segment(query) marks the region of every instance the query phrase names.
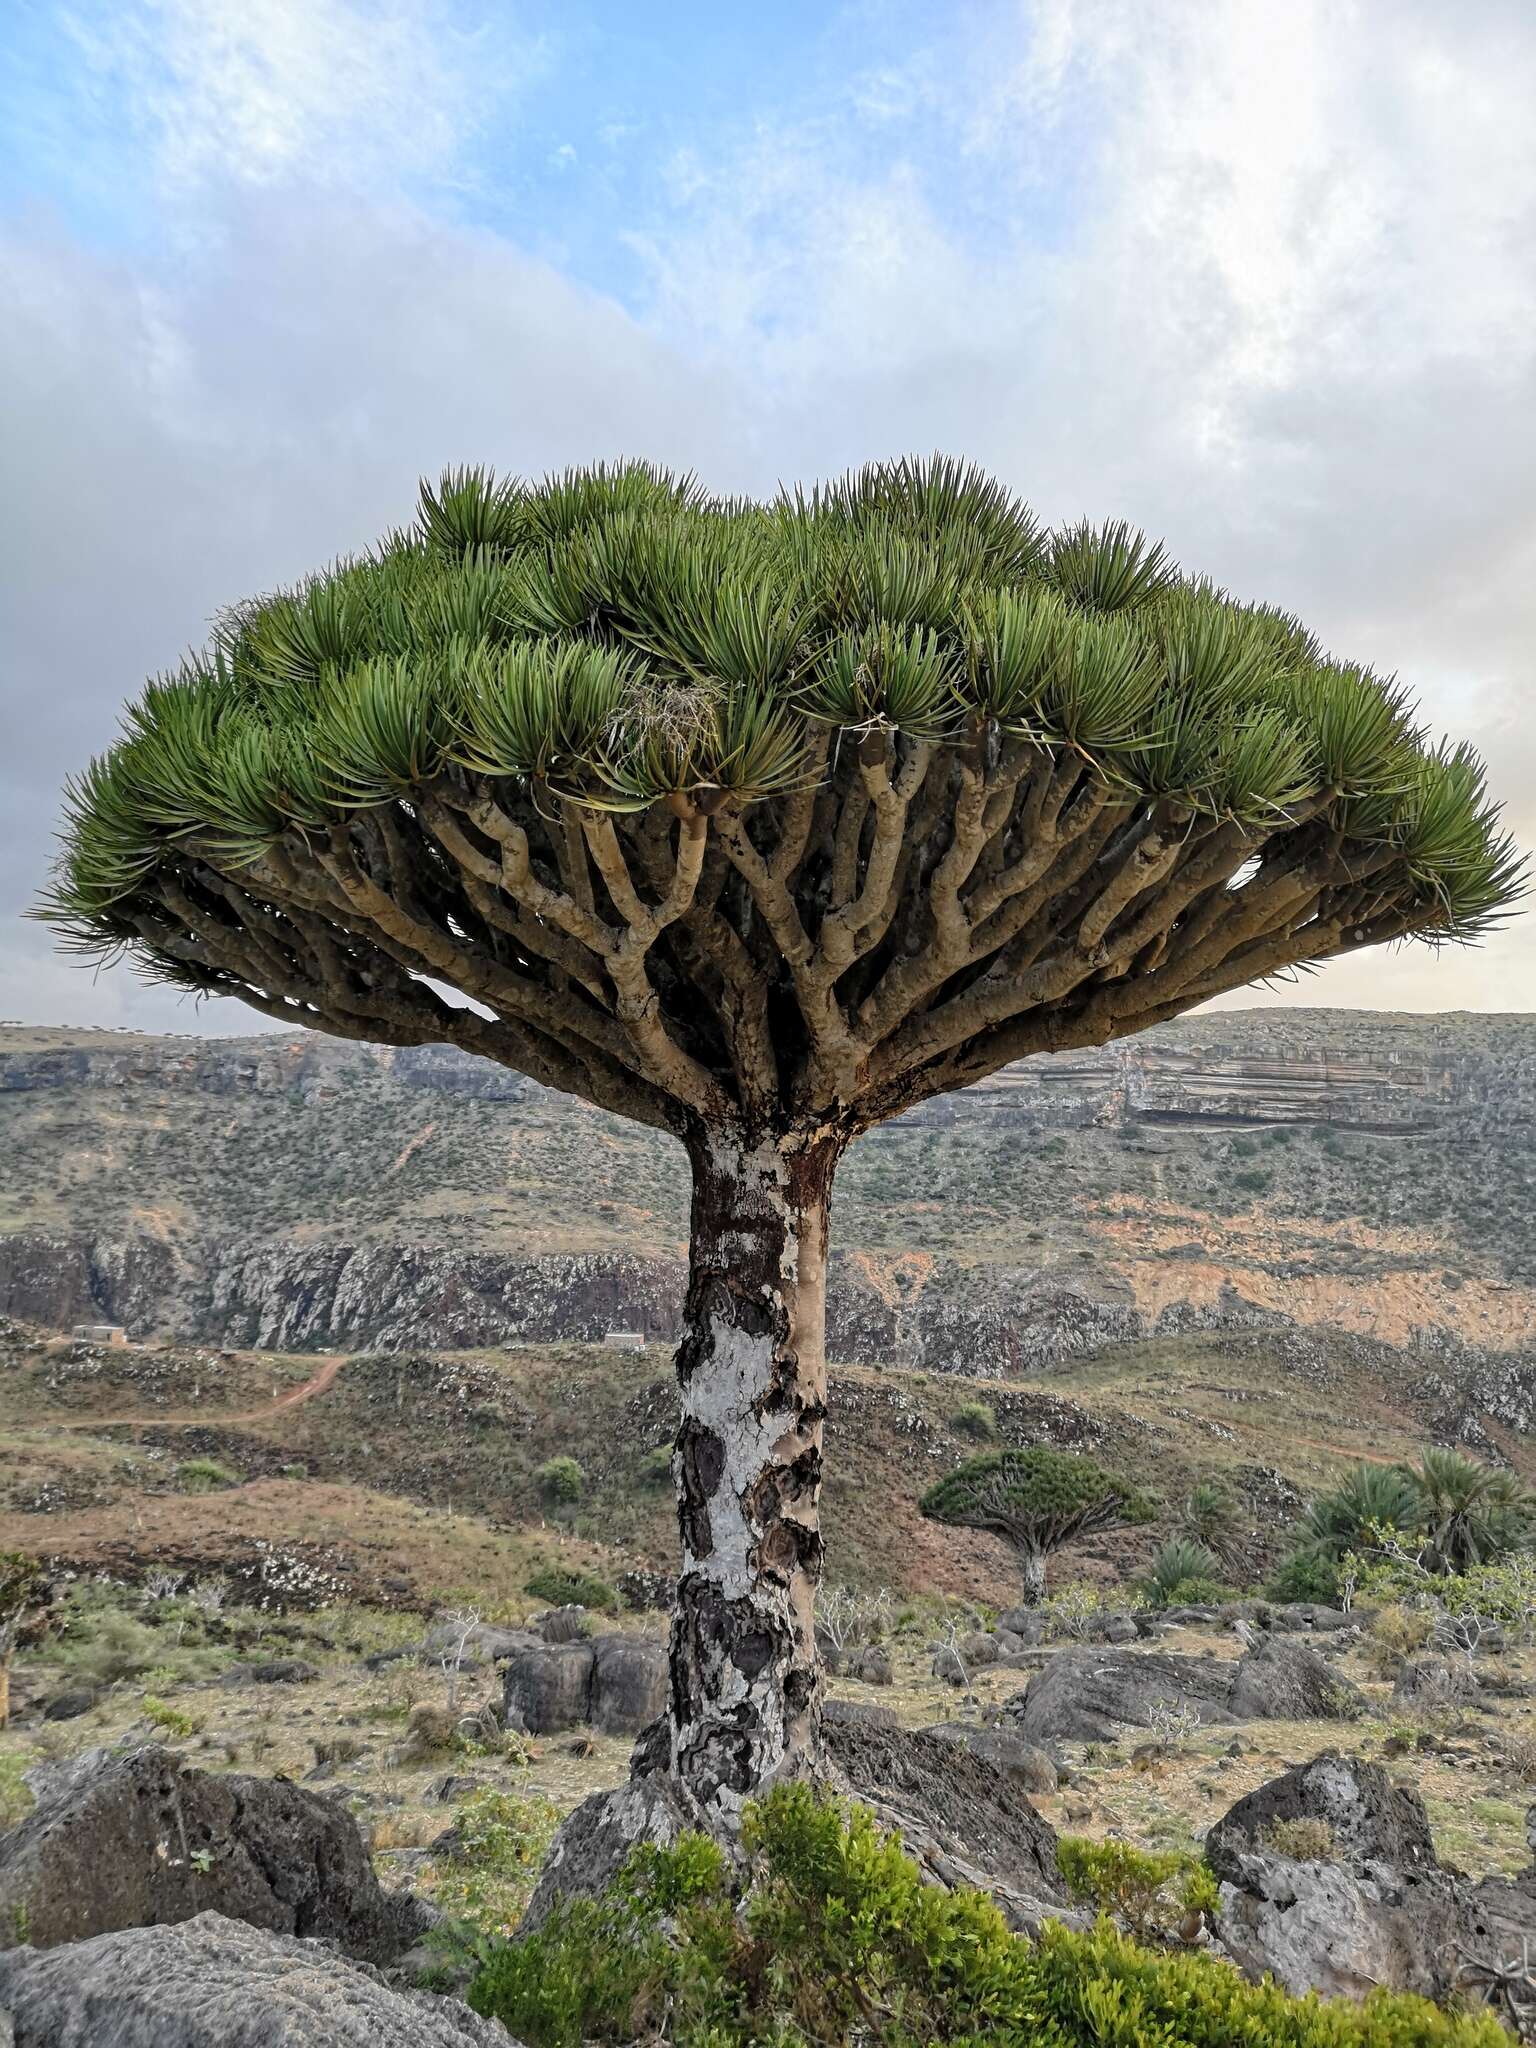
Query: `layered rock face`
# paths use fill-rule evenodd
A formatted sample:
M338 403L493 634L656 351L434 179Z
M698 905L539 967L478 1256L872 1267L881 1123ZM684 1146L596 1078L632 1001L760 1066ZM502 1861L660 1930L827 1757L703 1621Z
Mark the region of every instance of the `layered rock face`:
M835 1204L828 1347L836 1358L1004 1376L1037 1372L1111 1343L1193 1329L1324 1327L1406 1351L1452 1409L1473 1366L1509 1427L1536 1422L1536 1266L1527 1219L1536 1203L1536 1019L1258 1011L1190 1018L1115 1046L1024 1062L865 1138L844 1163ZM99 1319L206 1343L291 1349L403 1349L600 1340L612 1328L672 1339L683 1298L684 1171L675 1147L452 1050L340 1047L316 1036L214 1040L0 1030L0 1312L54 1328Z

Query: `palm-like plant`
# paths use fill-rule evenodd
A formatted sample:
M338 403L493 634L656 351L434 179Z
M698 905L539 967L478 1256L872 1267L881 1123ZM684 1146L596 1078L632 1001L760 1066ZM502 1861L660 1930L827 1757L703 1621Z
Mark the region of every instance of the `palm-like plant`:
M1184 1531L1192 1540L1213 1552L1221 1552L1230 1540L1237 1518L1237 1504L1225 1486L1215 1481L1199 1481L1191 1490L1184 1504L1181 1519Z
M205 650L144 691L118 744L71 787L65 851L43 911L74 946L201 994L234 994L279 1022L398 1045L446 1041L674 1135L688 1147L695 1187L677 1461L684 1554L673 1643L672 1764L702 1815L732 1814L765 1774L815 1749L826 1227L836 1161L860 1131L1027 1054L1106 1042L1248 983L1389 940L1472 941L1508 911L1522 876L1470 753L1431 742L1398 685L1329 655L1295 619L1178 573L1162 550L1123 525L1047 530L998 482L938 458L876 466L829 486L748 504L633 462L524 484L465 469L423 490L413 526L292 589L233 607Z
M1536 1516L1536 1500L1507 1469L1487 1466L1457 1450L1429 1446L1422 1454L1417 1469L1406 1473L1420 1503L1416 1528L1436 1570L1458 1572L1492 1560L1529 1542Z
M1371 1549L1376 1528L1412 1535L1420 1529L1423 1499L1411 1475L1399 1467L1362 1462L1356 1465L1337 1486L1311 1503L1303 1522L1303 1542L1333 1562L1349 1551Z

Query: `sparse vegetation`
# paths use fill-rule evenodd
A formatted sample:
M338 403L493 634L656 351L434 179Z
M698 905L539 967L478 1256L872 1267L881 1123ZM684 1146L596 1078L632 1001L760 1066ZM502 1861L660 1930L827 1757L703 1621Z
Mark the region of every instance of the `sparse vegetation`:
M176 1468L176 1483L182 1492L195 1495L210 1493L232 1487L239 1483L237 1476L217 1460L209 1457L196 1457L180 1462Z
M874 2048L991 2042L1002 2048L1144 2048L1154 2040L1189 2048L1229 2048L1238 2039L1272 2048L1497 2048L1506 2038L1492 2017L1453 2017L1414 1997L1375 1993L1363 2008L1293 2000L1271 1984L1249 1986L1225 1963L1144 1947L1103 1921L1084 1934L1048 1922L1036 1941L1011 1933L995 1905L979 1893L925 1885L915 1864L862 1808L842 1809L798 1785L777 1788L748 1812L744 1833L752 1887L740 1895L716 1844L700 1836L634 1852L619 1883L602 1899L560 1903L539 1933L480 1946L469 2002L536 2048L570 2048L648 2038L706 2048L769 2048L769 2044L862 2041ZM1144 1856L1119 1844L1063 1843L1064 1863L1090 1898L1114 1898L1153 1922L1165 1889L1190 1858ZM1183 1899L1166 1903L1196 1920L1210 1898L1209 1880L1192 1871Z
M540 1491L545 1499L552 1504L563 1506L573 1505L581 1499L584 1490L585 1478L581 1465L573 1456L559 1455L546 1460L538 1469L536 1477Z
M613 1587L593 1574L576 1569L557 1565L545 1565L529 1577L524 1589L536 1599L546 1601L552 1606L580 1605L599 1612L610 1613L617 1611L619 1601Z

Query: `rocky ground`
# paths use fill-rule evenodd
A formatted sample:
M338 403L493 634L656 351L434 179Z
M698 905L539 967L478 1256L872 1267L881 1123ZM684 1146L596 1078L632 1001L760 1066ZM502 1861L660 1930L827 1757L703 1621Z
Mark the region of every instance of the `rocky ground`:
M517 1924L556 1824L588 1795L626 1782L634 1732L660 1703L666 1678L657 1616L601 1617L570 1608L525 1613L518 1628L323 1604L286 1616L208 1598L207 1581L130 1588L79 1584L68 1594L59 1627L19 1664L12 1725L0 1739L0 1941L0 1992L25 2022L17 2048L214 2040L209 2013L293 1996L312 2014L378 2007L369 2041L484 2041L454 2003L390 2005L412 1983L445 1981L431 1931L441 1914L490 1934ZM1019 1926L1075 1911L1054 1864L1057 1835L1204 1853L1222 1884L1220 1909L1191 1938L1301 1988L1358 1996L1374 1980L1448 1996L1459 1958L1536 1937L1536 1650L1526 1641L1470 1659L1393 1658L1369 1615L1249 1604L1155 1614L1102 1607L1064 1623L1022 1611L907 1614L879 1642L829 1646L831 1739L840 1781L889 1815L938 1880L985 1882ZM142 2032L92 2033L108 2014L144 2014ZM175 2002L192 1978L205 1986L195 2026Z

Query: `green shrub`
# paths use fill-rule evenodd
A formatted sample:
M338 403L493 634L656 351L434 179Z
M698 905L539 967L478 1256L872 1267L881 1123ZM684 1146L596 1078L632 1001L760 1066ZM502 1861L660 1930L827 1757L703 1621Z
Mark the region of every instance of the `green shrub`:
M548 1501L560 1505L571 1505L580 1500L584 1489L584 1473L578 1461L568 1454L549 1458L538 1468L536 1479L541 1492Z
M831 1803L801 1784L777 1787L743 1816L744 1872L731 1872L717 1847L699 1835L636 1851L605 1897L560 1901L539 1931L512 1941L478 1941L469 2004L537 2048L652 2041L687 2048L793 2048L856 2041L868 2048L921 2048L921 2044L1000 2048L1300 2048L1508 2048L1508 2039L1492 2016L1455 2017L1414 1996L1373 1993L1362 2006L1293 1999L1270 1982L1251 1986L1228 1965L1195 1953L1165 1953L1142 1946L1103 1919L1087 1933L1048 1923L1035 1941L1012 1934L994 1903L979 1891L934 1887L865 1809ZM1117 1879L1102 1854L1076 1861L1106 1893L1135 1896L1144 1880L1128 1851ZM1208 1903L1211 1883L1193 1870L1177 1902L1188 1910ZM1189 1858L1142 1859L1174 1878Z
M596 1611L608 1613L618 1611L617 1593L607 1582L594 1574L573 1568L556 1565L546 1565L536 1570L524 1584L528 1594L553 1606L580 1605Z
M180 1490L185 1494L200 1495L233 1487L239 1483L237 1476L216 1460L209 1457L196 1457L179 1463L175 1469L176 1482Z
M672 1449L670 1445L662 1445L649 1450L642 1459L639 1474L642 1485L653 1490L670 1489L672 1481Z
M201 1720L178 1709L154 1693L148 1692L142 1697L141 1710L145 1719L174 1739L185 1739L197 1733L202 1725Z
M1267 1597L1280 1603L1311 1602L1326 1605L1336 1605L1340 1596L1337 1567L1331 1558L1312 1544L1303 1544L1294 1549L1281 1561L1265 1584L1264 1590Z
M1196 1603L1224 1597L1226 1590L1220 1582L1220 1561L1205 1544L1186 1536L1175 1536L1164 1542L1155 1554L1142 1586L1150 1601L1159 1606Z
M1062 1837L1057 1842L1057 1863L1071 1896L1102 1911L1122 1917L1138 1935L1147 1935L1170 1904L1164 1889L1195 1860L1181 1851L1147 1852L1125 1841Z
M456 1809L446 1848L434 1852L433 1902L440 1910L482 1935L505 1935L511 1931L525 1906L539 1867L560 1822L560 1810L542 1795L488 1787L473 1794Z
M998 1428L995 1411L987 1404L980 1401L967 1401L957 1407L950 1418L952 1427L958 1432L977 1440L986 1441L996 1437Z

